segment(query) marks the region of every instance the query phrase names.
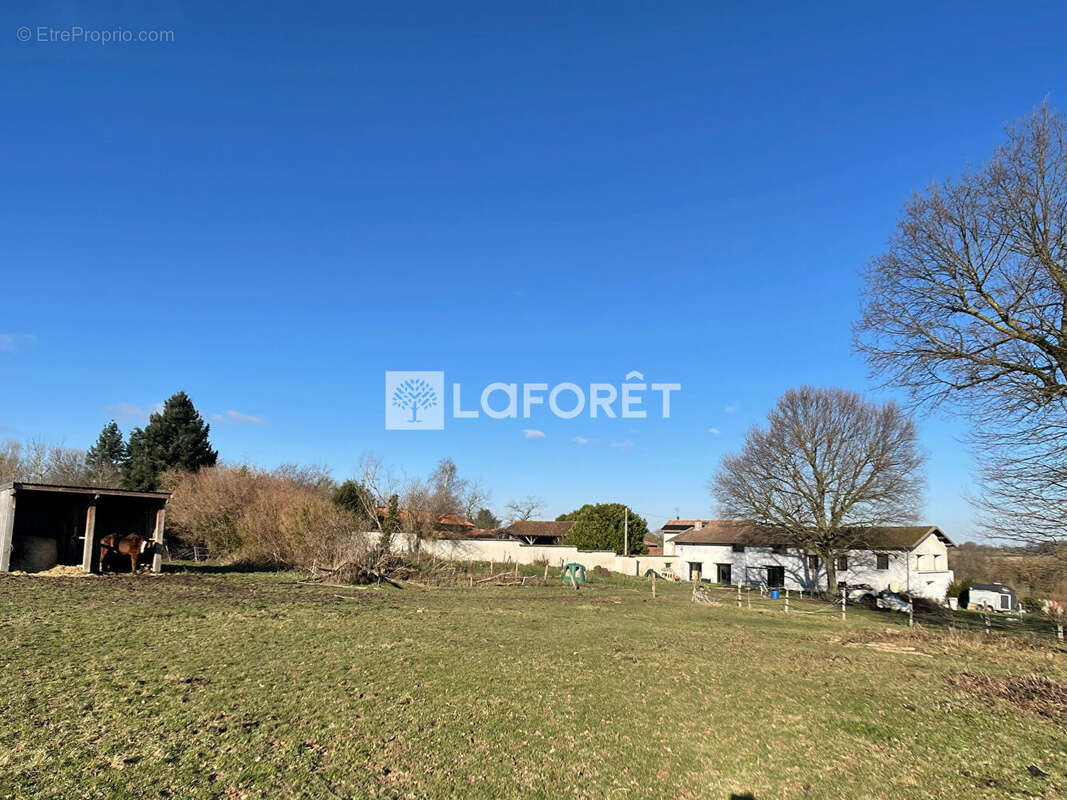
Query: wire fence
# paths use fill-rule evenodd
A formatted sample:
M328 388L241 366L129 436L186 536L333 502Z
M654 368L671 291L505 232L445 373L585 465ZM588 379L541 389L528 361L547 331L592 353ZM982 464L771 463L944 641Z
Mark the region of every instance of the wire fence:
M1064 620L1037 613L992 613L962 610L953 611L930 601L917 599L902 610L878 609L871 598L866 603L848 599L847 593L833 595L790 589L769 590L763 587L694 583L692 601L713 606L724 606L753 611L787 614L834 616L844 620L851 614L868 617L872 614L879 614L890 624L969 632L987 635L1009 635L1049 639L1064 643Z
M214 561L214 554L205 547L196 545L175 547L165 544L163 554L163 560L167 562L188 561L197 562Z

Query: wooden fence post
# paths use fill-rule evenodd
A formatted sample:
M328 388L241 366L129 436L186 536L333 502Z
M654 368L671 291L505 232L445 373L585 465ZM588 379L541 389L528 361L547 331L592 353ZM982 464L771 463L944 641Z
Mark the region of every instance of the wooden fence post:
M652 583L652 598L655 599L656 597L656 573L653 569L651 581Z
M789 605L790 601L789 596L789 590L787 587L785 590L784 613L789 613Z
M991 635L991 622L988 614L983 614L984 621L985 625L985 631L986 635Z
M546 561L544 571L544 575L543 579L546 583L548 579L549 565L546 559Z
M841 619L844 620L846 619L846 589L842 586L841 595Z
M737 586L737 605L738 609L742 609L741 590L741 586L739 583Z

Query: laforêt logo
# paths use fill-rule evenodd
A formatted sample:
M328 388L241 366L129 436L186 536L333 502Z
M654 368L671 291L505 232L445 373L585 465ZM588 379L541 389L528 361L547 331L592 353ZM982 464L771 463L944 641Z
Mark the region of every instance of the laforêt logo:
M490 382L482 388L476 405L468 406L464 401L462 384L453 383L451 393L451 415L453 419L529 419L537 414L548 413L559 419L569 420L583 415L591 419L605 418L642 419L654 415L667 420L671 414L671 395L681 390L681 383L646 383L643 373L632 369L620 384L598 382L582 385L567 381L552 385L541 382ZM446 400L443 371L387 371L385 383L386 430L440 430L444 428Z
M386 430L439 430L444 428L444 407L442 399L444 392L444 373L440 371L387 371L385 383L386 412L385 416Z

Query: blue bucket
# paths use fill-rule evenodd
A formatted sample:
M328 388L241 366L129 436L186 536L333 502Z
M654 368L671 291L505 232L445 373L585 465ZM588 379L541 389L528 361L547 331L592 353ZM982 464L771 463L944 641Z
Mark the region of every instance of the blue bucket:
M770 591L770 598L773 599L778 599L779 597L779 590L775 589L774 589Z

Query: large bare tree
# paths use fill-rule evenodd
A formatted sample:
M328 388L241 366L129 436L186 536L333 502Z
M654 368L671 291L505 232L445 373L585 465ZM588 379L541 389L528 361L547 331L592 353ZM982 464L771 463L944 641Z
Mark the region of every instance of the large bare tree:
M1064 267L1067 245L1067 121L1045 105L1007 130L1007 142L997 149L987 166L953 180L934 185L908 202L887 251L873 260L867 275L864 313L856 328L856 344L885 382L907 388L920 407L948 406L973 420L983 486L978 505L987 511L986 522L998 534L1030 540L1067 538L1067 271Z
M749 521L776 533L786 542L817 554L825 568L830 589L836 586L836 557L850 547L862 543L869 527L913 521L921 504L923 454L918 450L915 423L895 404L878 405L866 402L860 395L842 389L805 387L788 390L769 414L766 428L757 427L748 432L742 452L724 458L709 487L723 515Z
M513 523L519 521L528 521L538 514L543 510L545 503L543 499L534 495L530 495L524 498L512 500L506 505L505 509L507 516L509 522Z

